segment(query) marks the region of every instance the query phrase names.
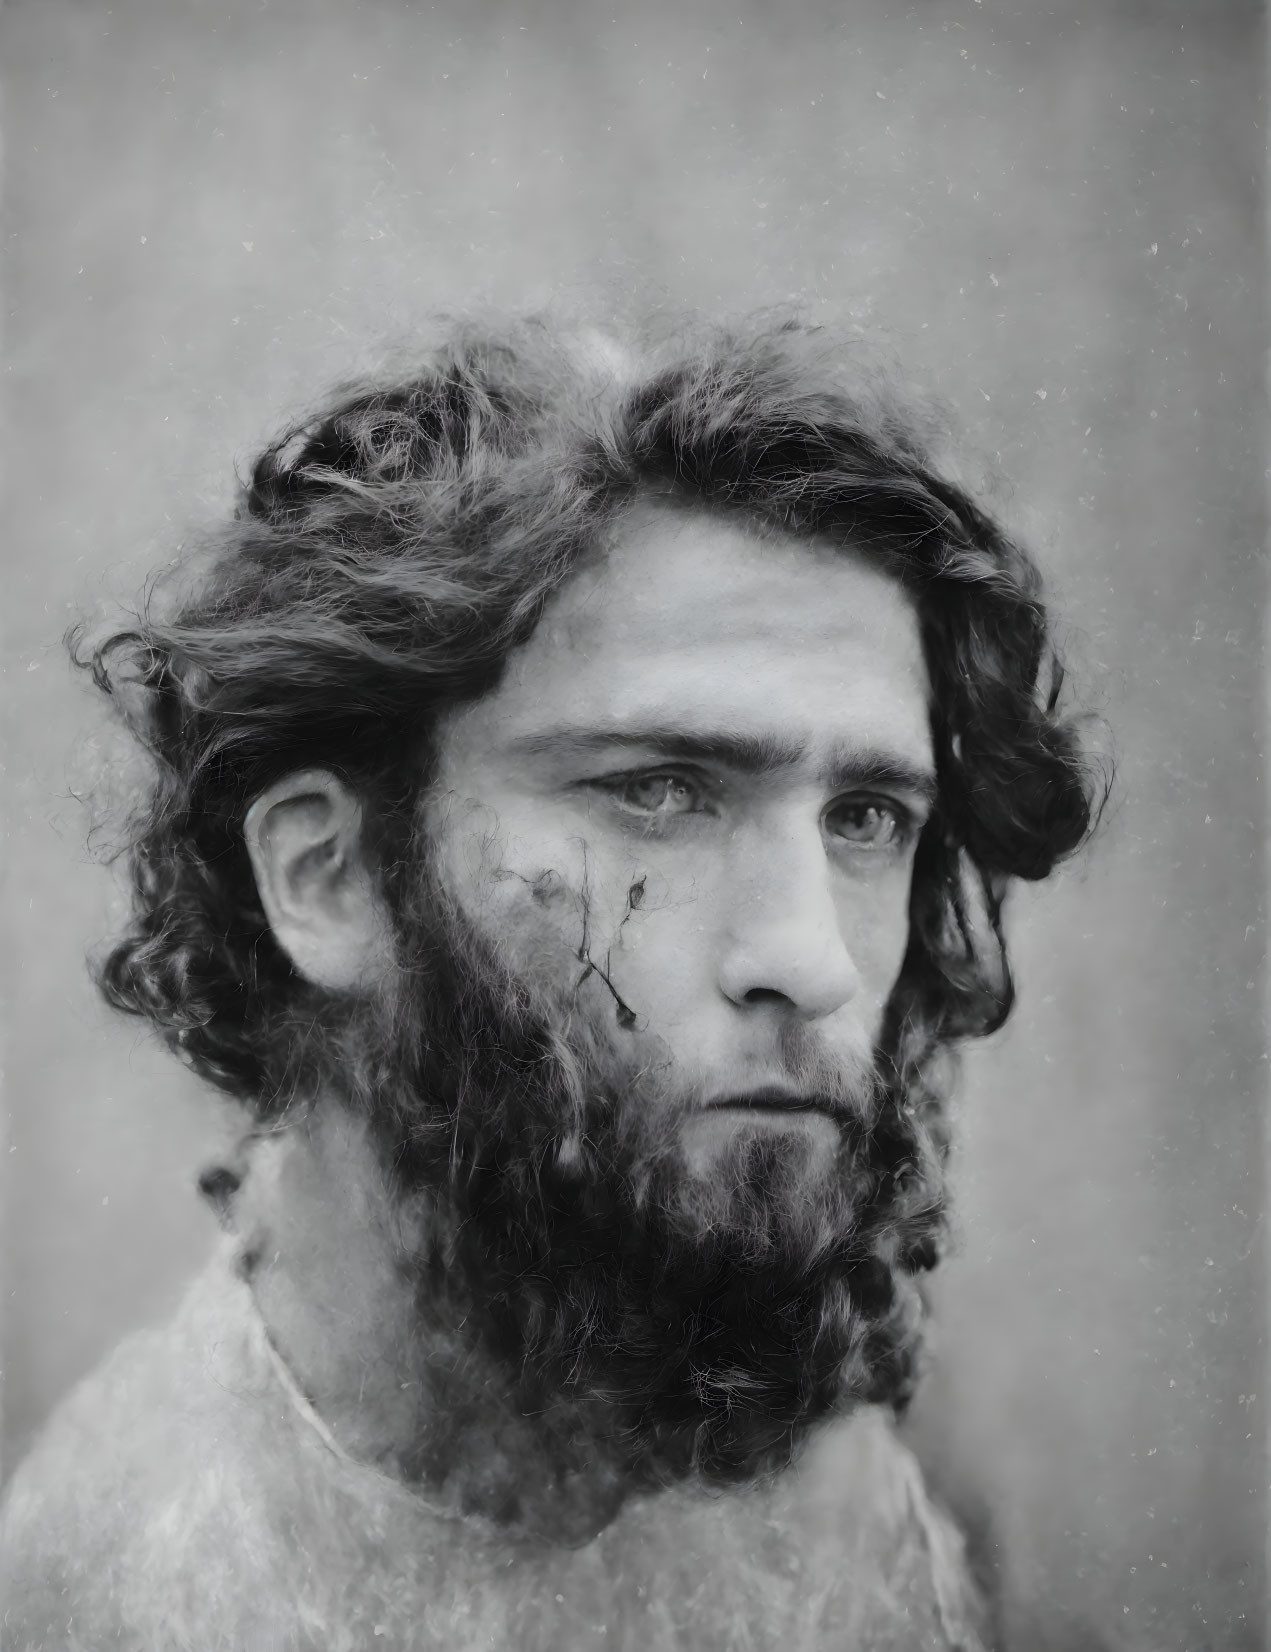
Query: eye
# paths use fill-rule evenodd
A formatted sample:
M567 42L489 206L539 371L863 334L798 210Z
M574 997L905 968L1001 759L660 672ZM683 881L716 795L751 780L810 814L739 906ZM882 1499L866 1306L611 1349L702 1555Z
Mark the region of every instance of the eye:
M899 846L907 836L909 824L908 813L899 806L878 798L854 797L840 800L830 806L824 817L826 829L832 837L845 844L869 850L876 850Z
M623 807L633 813L655 820L699 812L705 808L704 789L689 777L677 772L651 771L621 777L607 787L612 797Z

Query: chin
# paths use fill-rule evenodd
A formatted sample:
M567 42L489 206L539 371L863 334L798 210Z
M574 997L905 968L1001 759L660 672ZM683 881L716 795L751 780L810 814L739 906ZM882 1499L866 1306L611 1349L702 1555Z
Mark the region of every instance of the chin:
M829 1253L849 1244L861 1218L859 1184L851 1172L850 1149L837 1122L824 1113L719 1109L689 1117L681 1123L679 1151L655 1179L644 1214L672 1245L682 1267L775 1269L797 1288Z

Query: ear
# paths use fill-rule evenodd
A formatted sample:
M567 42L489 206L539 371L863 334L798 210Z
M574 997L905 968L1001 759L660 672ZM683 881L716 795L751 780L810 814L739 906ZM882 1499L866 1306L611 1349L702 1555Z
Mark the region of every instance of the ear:
M244 820L244 834L262 905L275 938L301 976L320 986L347 992L364 988L391 965L392 951L389 928L361 850L361 808L355 795L338 777L326 770L305 770L276 781L254 800Z

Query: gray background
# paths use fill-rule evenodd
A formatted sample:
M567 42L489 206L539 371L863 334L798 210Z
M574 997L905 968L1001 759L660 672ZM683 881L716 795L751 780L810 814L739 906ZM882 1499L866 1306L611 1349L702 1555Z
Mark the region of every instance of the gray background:
M1263 454L1262 24L1253 5L845 0L460 4L20 0L7 6L6 431L10 486L4 547L9 793L6 893L5 1410L10 1463L53 1402L125 1328L167 1312L212 1240L191 1179L232 1123L174 1064L94 1004L82 954L119 916L113 881L86 850L82 790L120 793L128 771L86 689L71 679L57 640L67 621L109 597L134 598L148 569L230 500L232 471L281 418L439 305L603 294L728 310L795 297L877 328L956 404L970 440L1013 482L1005 514L1037 544L1068 620L1075 675L1114 733L1120 781L1100 842L1053 887L1014 904L1022 1005L1010 1030L967 1060L957 1174L962 1250L940 1279L937 1361L912 1426L932 1473L990 1548L1003 1588L1005 1628L1015 1647L1251 1648L1263 1645L1261 689Z

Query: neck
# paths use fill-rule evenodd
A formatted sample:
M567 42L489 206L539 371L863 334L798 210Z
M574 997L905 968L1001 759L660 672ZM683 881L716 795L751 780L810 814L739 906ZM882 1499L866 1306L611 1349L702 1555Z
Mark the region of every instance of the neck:
M244 1266L271 1342L334 1439L348 1454L418 1487L453 1512L481 1515L527 1534L584 1542L609 1522L622 1502L624 1481L607 1407L569 1408L568 1417L526 1404L513 1375L500 1368L445 1290L421 1284L418 1259L423 1255L431 1212L398 1199L366 1125L333 1101L323 1101L287 1131L253 1138L229 1220L242 1237Z

